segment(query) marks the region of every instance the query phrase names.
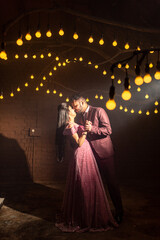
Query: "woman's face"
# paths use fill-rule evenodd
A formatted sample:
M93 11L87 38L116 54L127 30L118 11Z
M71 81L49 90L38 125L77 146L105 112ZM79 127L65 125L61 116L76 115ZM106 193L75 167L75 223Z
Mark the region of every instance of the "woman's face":
M75 117L76 115L76 113L74 109L70 106L68 106L69 114L70 117Z

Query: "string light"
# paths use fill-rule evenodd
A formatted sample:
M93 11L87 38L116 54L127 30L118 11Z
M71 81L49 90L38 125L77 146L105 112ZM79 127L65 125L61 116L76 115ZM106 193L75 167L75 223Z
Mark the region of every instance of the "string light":
M59 57L57 55L55 59L57 61L59 61Z
M67 96L66 101L67 102L69 102L69 98Z
M122 64L120 63L117 65L119 69L122 67Z
M127 101L131 99L131 94L129 90L128 91L129 85L129 79L128 74L126 69L126 75L124 83L124 87L125 89L122 94L121 96L123 100Z
M158 106L159 102L158 104L158 101L155 101L154 105L157 106Z
M79 61L83 61L83 58L81 57L80 56Z
M95 98L96 99L98 99L98 95L96 93Z
M17 53L15 56L15 59L18 59L19 57L19 55Z
M129 43L127 42L124 47L127 51L130 47Z
M124 112L128 112L128 110L126 106L124 109Z
M59 31L59 35L62 36L64 35L64 31L62 27L61 27Z
M149 97L148 93L147 95L146 93L145 98L148 99Z
M94 39L93 39L92 35L91 35L88 40L89 43L93 43Z
M123 110L123 106L121 104L119 108L121 110Z
M37 86L35 90L38 91L39 91L39 87Z
M23 44L22 36L21 36L17 39L16 43L18 46L22 46Z
M100 99L101 100L103 100L103 96L101 94Z
M154 113L157 114L158 112L157 108L155 108Z
M21 90L19 86L17 89L17 92L20 92Z
M28 41L30 41L32 38L31 34L29 32L25 35L25 39Z
M107 71L105 69L103 72L103 75L106 75L107 73Z
M48 95L50 92L50 90L48 88L46 92Z
M115 39L112 43L113 46L116 47L118 43L117 42Z
M36 38L41 38L41 34L40 30L37 30L35 34Z
M48 53L48 57L51 57L53 55L50 53Z
M46 32L46 35L49 39L52 35L52 33L50 29Z
M138 114L142 114L142 111L141 108L138 112Z
M32 59L36 59L36 55L31 56L34 58Z
M26 82L25 85L25 87L28 87L28 82Z
M44 85L41 81L40 86L40 87L44 87L42 86Z
M143 79L140 75L140 67L138 63L138 59L137 60L137 64L135 70L137 77L135 79L135 84L139 86L143 84ZM138 58L138 56L136 57Z
M79 37L77 33L76 31L73 35L73 37L76 41Z
M98 69L98 65L93 66L96 68L94 69Z
M160 80L160 67L159 54L159 50L158 52L158 58L156 67L157 69L156 74L155 72L154 77L156 80Z
M64 96L63 95L60 91L59 96L60 97Z
M140 92L141 90L140 86L139 88L138 86L137 91Z
M146 113L146 115L150 115L149 109Z
M10 94L10 97L14 97L14 93L12 91Z
M112 84L110 88L109 95L109 99L106 103L106 108L109 110L114 110L116 107L116 103L114 99L115 92L115 88L113 84L113 78L112 80Z
M31 75L30 78L33 79L34 79L34 75Z
M41 53L40 58L42 58L43 60L44 57L43 53L42 55Z
M121 80L119 78L117 82L119 84L121 84Z
M54 88L53 93L54 94L56 94L56 90Z
M99 45L102 45L100 46L104 45L104 43L103 34L101 38L99 41Z
M89 98L88 99L87 97L86 102L89 102Z

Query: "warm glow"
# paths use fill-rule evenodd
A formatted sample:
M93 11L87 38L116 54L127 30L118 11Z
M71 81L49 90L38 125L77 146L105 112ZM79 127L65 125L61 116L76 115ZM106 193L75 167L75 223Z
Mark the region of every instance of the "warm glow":
M52 72L50 70L49 75L50 76L52 76Z
M154 73L154 77L156 80L160 80L160 71L156 71L155 75Z
M51 57L53 55L50 53L48 53L48 57Z
M158 104L158 101L155 101L154 105L155 103L155 106L158 106L159 102Z
M121 80L120 79L116 82L119 84L121 84Z
M61 28L59 31L59 35L62 36L64 35L64 30Z
M77 61L77 58L75 56L74 61Z
M2 93L0 96L1 101L3 98L4 98Z
M94 40L92 36L90 36L89 40L88 38L89 43L93 43Z
M43 83L41 81L40 86L41 87L43 87Z
M135 84L139 86L143 84L143 78L141 76L137 76L135 79Z
M127 51L130 47L128 42L127 42L124 47Z
M146 115L150 115L150 112L148 111L147 110Z
M73 37L76 41L79 37L78 34L76 32L73 34Z
M59 97L62 97L64 95L61 93L59 93Z
M98 95L96 93L95 98L96 99L98 99Z
M122 66L122 64L120 62L118 65L118 68L121 68Z
M0 57L3 59L5 59L7 56L6 52L3 50L2 50L0 54Z
M31 34L29 33L28 32L25 36L25 39L28 41L30 41L32 38Z
M148 93L147 95L146 93L145 98L148 99L149 97Z
M41 37L41 32L38 30L35 34L36 37L39 38Z
M57 67L55 65L53 69L55 72L57 69Z
M47 37L51 37L52 35L51 29L50 31L49 29L46 33L46 34Z
M14 93L12 91L10 94L11 97L14 97Z
M57 55L55 59L57 61L59 61L59 57Z
M121 96L123 100L127 101L131 99L131 95L130 91L126 89L127 90L124 90Z
M23 44L23 42L22 37L18 39L17 40L16 42L18 46L22 46Z
M137 91L140 92L141 90L140 86L139 88L138 86Z
M79 61L83 61L83 58L81 57L80 56Z
M19 57L18 53L17 55L16 53L15 58L18 59Z
M34 79L34 75L31 75L30 78L33 79Z
M114 99L109 99L106 103L106 108L109 110L114 110L116 107L116 103Z
M125 106L124 111L124 112L128 112L128 110Z
M42 58L43 60L44 57L43 53L42 55L41 53L40 58Z
M142 111L140 110L139 109L138 114L142 114Z
M48 88L46 92L48 95L50 92L50 90Z
M100 97L100 100L104 99L103 98L102 94Z
M143 79L145 83L150 83L152 80L152 78L150 74L148 72L144 77Z
M159 113L158 112L157 107L154 111L155 114Z
M113 75L111 75L111 79L115 79L115 76Z
M128 62L125 66L126 69L129 69L129 65Z
M98 69L98 65L95 65L95 69Z
M105 69L103 72L103 75L106 75L107 73L107 71Z
M89 99L87 97L86 102L89 102Z
M39 91L39 87L35 87L37 88L34 90Z
M123 110L123 106L120 105L119 109L122 110Z
M53 94L56 94L56 90L53 90Z
M115 39L112 43L112 44L114 47L118 45L116 44L118 44L116 40Z
M34 58L32 59L36 59L36 55L31 56Z
M101 45L104 45L104 41L102 37L99 41L100 46Z
M43 76L43 80L46 80L46 78L47 77Z
M66 102L69 102L69 98L66 98Z
M136 50L139 51L141 50L140 45L139 47L138 45Z
M131 113L133 114L134 113L134 109L131 109Z
M65 60L67 61L65 62L70 63L70 60L68 59Z
M28 82L26 82L25 85L25 87L28 87Z
M58 66L60 67L62 65L59 61Z
M22 91L21 90L18 86L17 91L18 92Z
M88 65L91 65L92 64L90 60L88 63Z
M26 54L25 53L24 58L28 58L28 55Z
M149 68L153 68L153 63L150 63L149 66Z

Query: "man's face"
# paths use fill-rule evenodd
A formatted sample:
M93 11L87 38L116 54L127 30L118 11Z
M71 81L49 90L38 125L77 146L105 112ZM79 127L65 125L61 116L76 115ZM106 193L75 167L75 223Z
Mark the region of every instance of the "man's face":
M72 102L72 106L76 113L80 113L84 112L83 105L83 101L81 100L75 100Z

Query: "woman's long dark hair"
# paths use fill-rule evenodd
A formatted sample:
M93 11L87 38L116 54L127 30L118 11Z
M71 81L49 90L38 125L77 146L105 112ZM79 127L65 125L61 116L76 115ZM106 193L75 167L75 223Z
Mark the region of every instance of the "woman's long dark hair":
M58 162L62 162L64 160L65 148L66 137L63 134L63 132L66 126L66 124L68 120L68 107L67 103L61 103L58 107L57 125L56 132L56 141L55 139L56 146L56 154L57 160Z

